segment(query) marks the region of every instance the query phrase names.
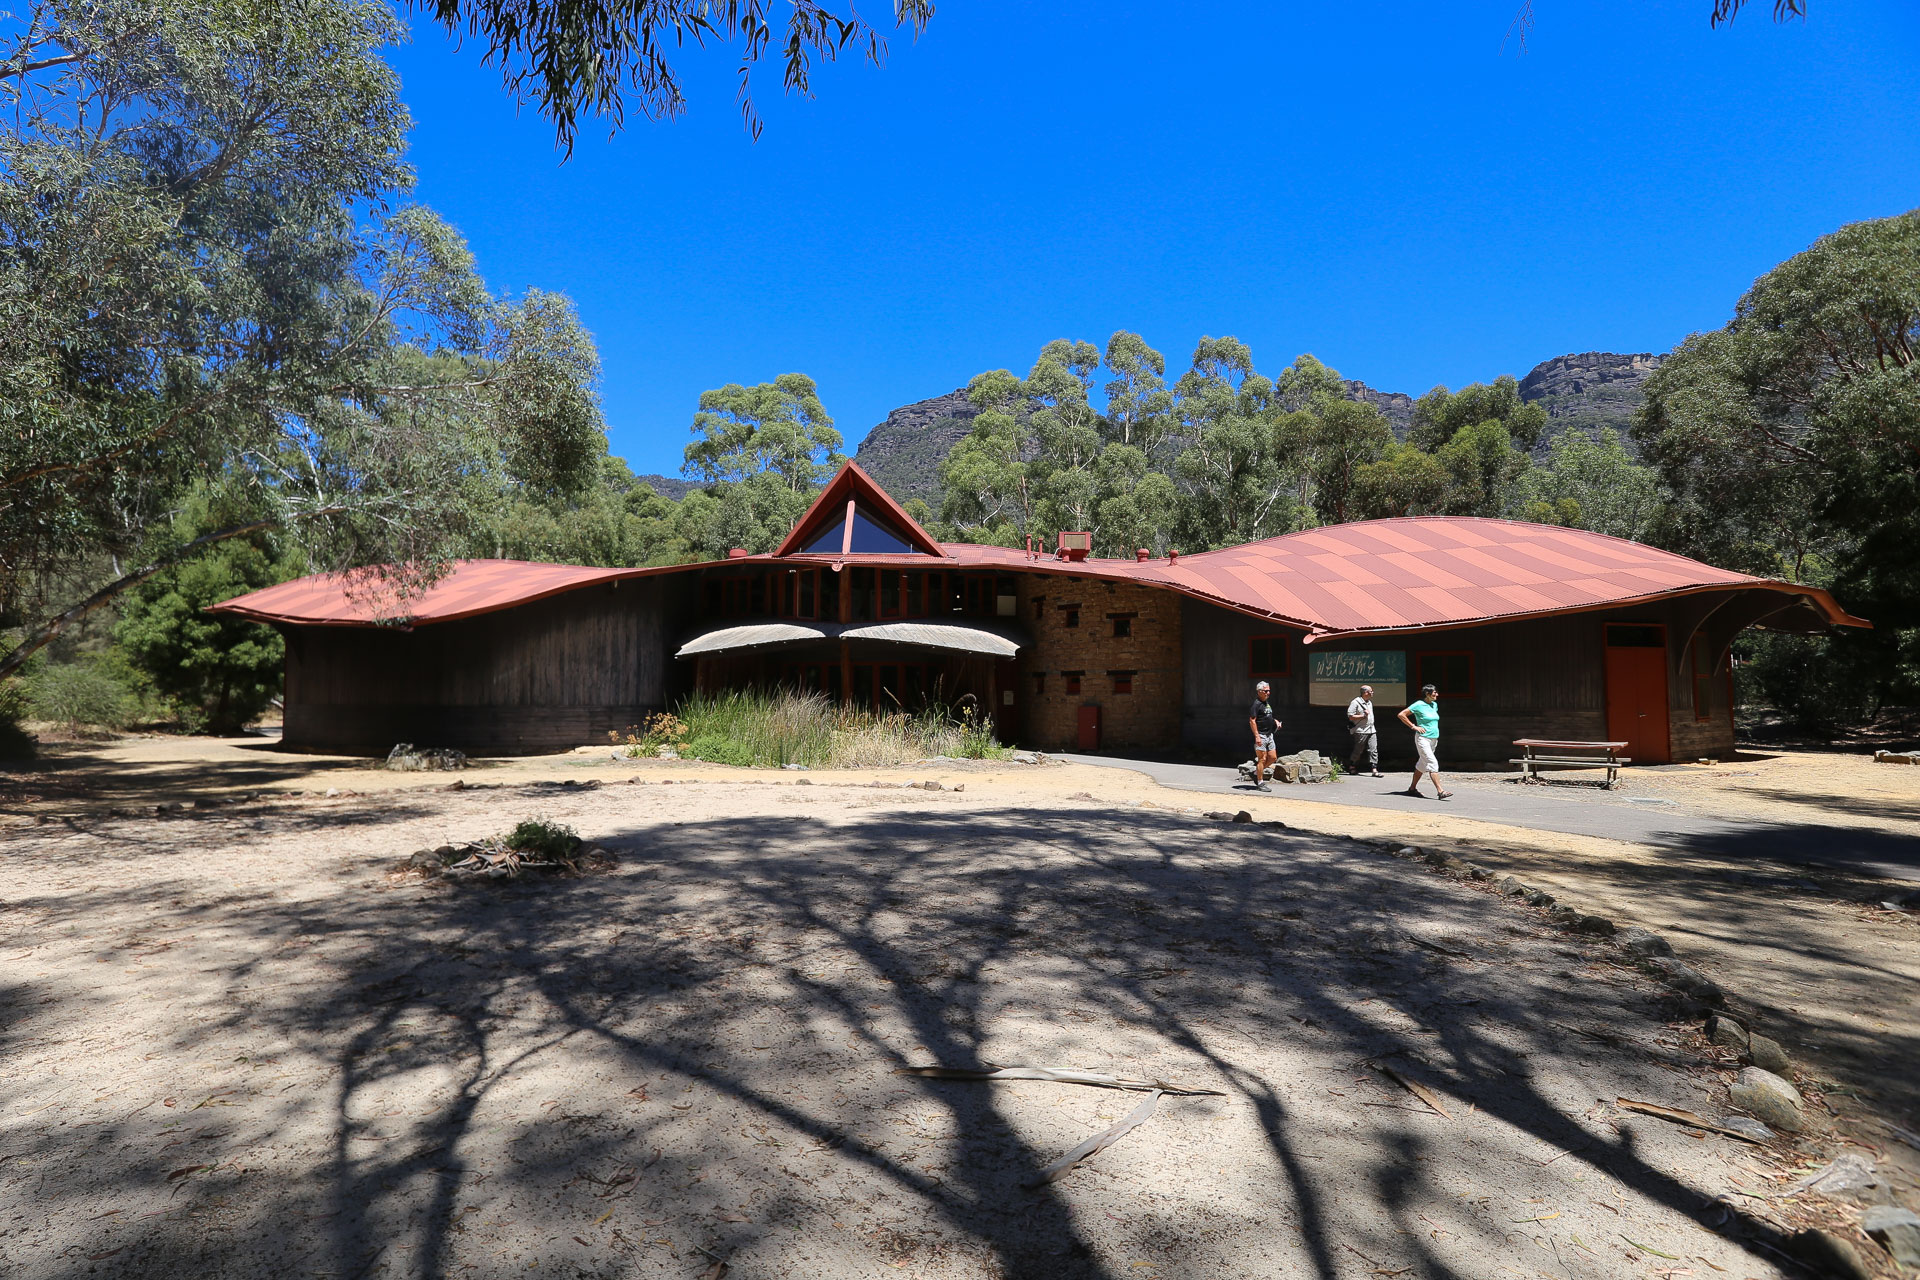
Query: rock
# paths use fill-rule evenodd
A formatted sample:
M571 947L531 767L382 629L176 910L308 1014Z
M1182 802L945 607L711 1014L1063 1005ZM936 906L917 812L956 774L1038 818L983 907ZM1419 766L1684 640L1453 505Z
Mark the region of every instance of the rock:
M338 788L328 788L324 795L328 798L337 798L341 793Z
M1615 935L1616 927L1612 921L1604 917L1588 914L1579 914L1569 927L1575 932L1584 935L1606 937Z
M1777 1135L1764 1124L1750 1117L1742 1115L1731 1115L1720 1118L1717 1123L1723 1128L1735 1131L1755 1141L1762 1142L1774 1140Z
M405 865L410 869L438 873L447 863L436 850L422 849L411 855Z
M1225 811L1210 811L1203 814L1207 819L1217 821L1230 822L1234 820L1235 816L1233 813Z
M457 779L443 788L444 791L453 792L464 791L467 787L463 779Z
M955 792L964 792L966 788L966 784L962 783L955 783L950 789Z
M1556 901L1554 897L1542 890L1535 889L1527 892L1525 898L1526 902L1532 906L1549 908L1554 906Z
M929 791L938 791L942 789L941 785L938 781L932 780L928 780L920 784L921 789Z
M1237 812L1232 816L1231 821L1235 823L1253 823L1253 818L1250 812L1242 810Z
M1779 1076L1758 1067L1746 1067L1742 1071L1728 1093L1732 1102L1774 1129L1790 1132L1800 1131L1803 1122L1801 1111L1803 1101L1795 1086Z
M1789 1250L1823 1280L1872 1280L1872 1273L1865 1265L1851 1244L1832 1232L1809 1227L1796 1233L1787 1242Z
M1870 1160L1849 1151L1837 1157L1826 1166L1789 1186L1782 1194L1789 1195L1811 1192L1830 1199L1861 1203L1885 1198L1880 1193L1885 1185Z
M1477 864L1466 863L1467 875L1472 879L1478 881L1490 881L1493 877L1493 873L1486 868Z
M1784 1077L1790 1072L1791 1062L1783 1047L1775 1040L1757 1033L1751 1033L1749 1039L1749 1060L1755 1066Z
M1715 1015L1708 1021L1707 1032L1710 1043L1735 1050L1743 1056L1748 1052L1749 1033L1742 1024L1724 1015Z
M1669 956L1673 954L1671 945L1661 936L1641 927L1631 927L1620 934L1619 939L1624 948L1631 954L1642 957L1661 956Z
M1647 962L1648 966L1662 977L1673 989L1709 1005L1717 1005L1723 1002L1724 994L1718 985L1699 971L1679 961L1665 957L1654 957Z
M1920 765L1920 751L1908 752L1897 752L1881 750L1876 750L1874 756L1875 762L1905 765Z
M1412 846L1401 846L1396 851L1396 855L1405 858L1416 860L1421 859L1424 855L1424 851L1418 847Z
M1014 752L1011 758L1014 762L1022 764L1038 764L1039 758L1034 752L1026 750L1020 750Z
M399 743L394 746L387 759L386 766L389 770L406 771L441 770L466 768L468 762L467 757L459 751L446 748L418 748L408 743Z
M1496 886L1502 893L1512 896L1524 896L1530 892L1527 886L1512 875L1505 875L1496 882Z
M1910 1210L1896 1206L1883 1205L1869 1208L1862 1214L1861 1225L1863 1231L1889 1252L1898 1264L1911 1270L1920 1270L1920 1216Z
M796 780L795 785L813 785L812 779L803 777Z
M1564 905L1554 905L1549 911L1549 918L1564 925L1569 925L1582 914L1575 909Z
M788 771L806 771L809 767L802 764L788 762L780 766L782 769Z
M1422 855L1425 861L1431 865L1438 867L1444 867L1453 855L1440 850L1429 850Z

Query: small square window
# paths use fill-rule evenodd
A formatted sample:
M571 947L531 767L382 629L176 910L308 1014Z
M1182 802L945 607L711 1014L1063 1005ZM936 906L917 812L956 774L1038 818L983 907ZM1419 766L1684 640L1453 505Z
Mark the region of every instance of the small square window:
M1290 672L1290 636L1282 635L1251 636L1249 643L1249 674L1255 676L1287 676Z
M1113 692L1117 695L1127 695L1132 693L1134 672L1130 671L1109 671L1108 675L1112 683Z
M1035 621L1039 621L1044 615L1045 598L1040 596L1035 596L1032 601L1033 616Z
M1070 628L1077 628L1079 624L1079 611L1077 607L1069 608L1064 611L1064 626Z
M1045 692L1045 681L1046 677L1044 672L1032 672L1033 689L1035 696L1043 696Z
M1415 687L1434 684L1442 698L1472 697L1474 693L1473 654L1466 652L1421 652L1415 656Z
M1066 693L1070 695L1078 695L1081 691L1082 672L1062 672L1066 685Z
M1130 638L1132 619L1127 617L1112 618L1113 629L1112 634L1114 638Z

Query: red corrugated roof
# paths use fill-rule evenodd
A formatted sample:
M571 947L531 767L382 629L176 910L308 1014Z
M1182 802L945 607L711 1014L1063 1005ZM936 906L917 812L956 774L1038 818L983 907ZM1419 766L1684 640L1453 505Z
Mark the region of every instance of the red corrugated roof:
M1151 584L1326 636L1461 626L1507 618L1586 611L1717 588L1757 587L1808 598L1832 623L1862 626L1821 589L1742 575L1647 546L1585 531L1500 520L1437 517L1370 521L1302 532L1166 561L1092 560L1077 563L976 544L944 544L946 558L911 555L752 557L712 563L734 566L780 562L817 565L843 563L903 568L992 568ZM420 625L499 610L596 583L708 567L693 565L617 570L486 559L463 562L422 595L406 600L373 584L323 574L241 596L214 609L269 622L366 626L396 618Z

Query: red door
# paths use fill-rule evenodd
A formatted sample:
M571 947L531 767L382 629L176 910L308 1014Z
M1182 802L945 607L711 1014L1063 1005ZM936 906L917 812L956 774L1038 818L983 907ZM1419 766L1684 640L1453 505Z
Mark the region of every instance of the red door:
M1606 624L1605 663L1608 739L1628 742L1624 754L1636 763L1665 763L1670 761L1666 638L1664 626L1653 624Z

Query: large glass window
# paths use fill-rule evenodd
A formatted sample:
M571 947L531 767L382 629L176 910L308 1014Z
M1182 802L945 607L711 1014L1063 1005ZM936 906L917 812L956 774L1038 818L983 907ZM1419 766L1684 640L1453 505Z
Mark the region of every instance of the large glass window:
M870 517L864 509L856 507L849 550L855 553L874 553L891 554L910 553L917 550L891 528Z

